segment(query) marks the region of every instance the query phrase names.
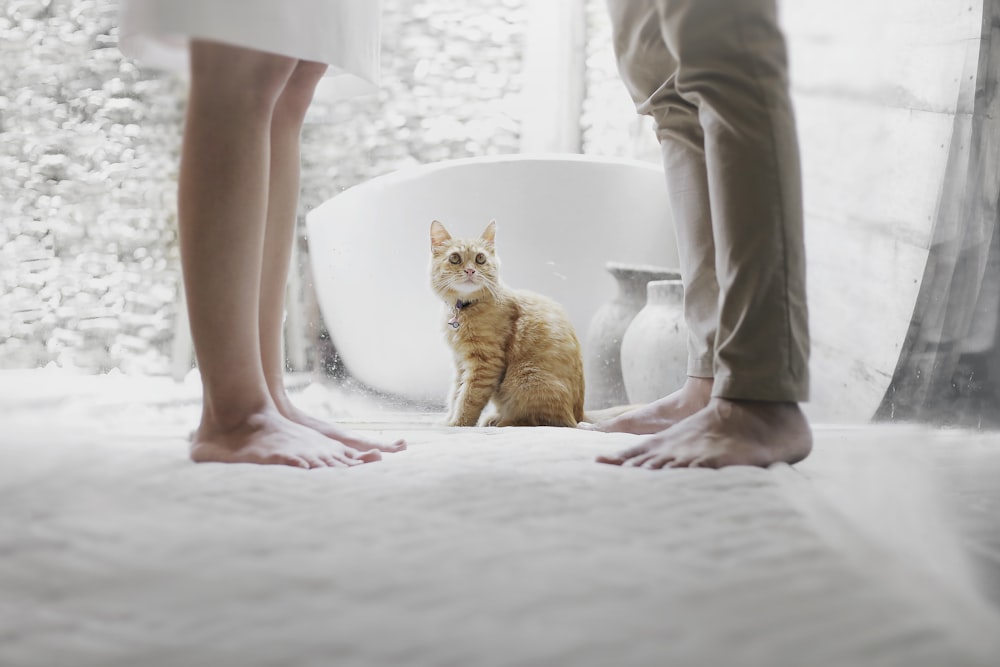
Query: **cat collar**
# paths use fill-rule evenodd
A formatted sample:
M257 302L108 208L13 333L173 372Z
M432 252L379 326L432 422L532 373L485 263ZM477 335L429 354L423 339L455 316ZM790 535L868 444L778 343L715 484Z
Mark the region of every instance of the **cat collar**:
M470 306L476 302L474 301L464 301L457 299L454 308L454 314L448 322L449 325L457 329L459 326L458 315L461 310Z

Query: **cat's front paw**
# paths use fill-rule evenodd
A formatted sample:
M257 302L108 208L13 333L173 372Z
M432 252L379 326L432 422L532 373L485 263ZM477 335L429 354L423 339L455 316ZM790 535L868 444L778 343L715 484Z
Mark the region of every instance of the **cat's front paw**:
M484 421L484 426L489 427L496 427L500 426L501 419L499 414L493 415L488 418Z

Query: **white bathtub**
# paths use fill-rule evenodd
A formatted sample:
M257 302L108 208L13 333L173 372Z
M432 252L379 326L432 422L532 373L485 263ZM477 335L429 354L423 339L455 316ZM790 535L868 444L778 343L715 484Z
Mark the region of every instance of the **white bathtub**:
M308 243L315 286L326 327L349 373L362 383L383 392L414 400L444 402L451 377L451 357L442 339L443 305L428 286L429 228L432 220L439 219L456 236L478 235L492 218L497 220L497 249L502 261L502 277L509 286L543 293L564 304L583 342L588 322L598 307L616 295L614 281L603 268L607 261L677 266L676 248L662 169L657 165L633 161L572 155L520 155L448 161L420 166L381 176L349 189L321 205L307 215Z

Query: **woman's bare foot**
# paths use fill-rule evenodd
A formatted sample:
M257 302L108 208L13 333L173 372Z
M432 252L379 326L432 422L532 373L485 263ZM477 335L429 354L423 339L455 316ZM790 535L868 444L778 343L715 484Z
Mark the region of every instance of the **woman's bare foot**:
M292 404L286 396L276 400L279 412L290 421L306 427L355 450L364 452L373 451L393 453L405 450L406 446L405 440L399 439L389 444L383 444L356 434L335 424L318 419L304 412Z
M705 467L716 468L733 465L748 465L766 467L776 462L795 463L805 458L812 449L812 434L808 423L798 404L712 398L705 408L671 427L616 455L598 457L597 462L651 469L686 467Z
M613 418L593 425L581 424L581 428L604 432L621 432L637 434L654 434L662 432L704 408L710 400L713 383L713 378L688 377L684 385L678 390L652 403L647 404Z
M193 462L249 463L285 465L302 468L347 467L380 460L382 455L376 450L362 452L351 446L287 419L272 407L250 415L230 428L225 429L214 426L204 419L192 438L190 453Z

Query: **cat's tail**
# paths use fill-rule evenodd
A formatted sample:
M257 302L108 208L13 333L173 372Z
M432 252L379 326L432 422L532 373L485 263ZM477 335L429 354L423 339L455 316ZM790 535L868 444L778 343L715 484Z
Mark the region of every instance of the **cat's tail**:
M585 423L594 424L609 420L640 407L644 404L628 404L584 412L581 422Z

